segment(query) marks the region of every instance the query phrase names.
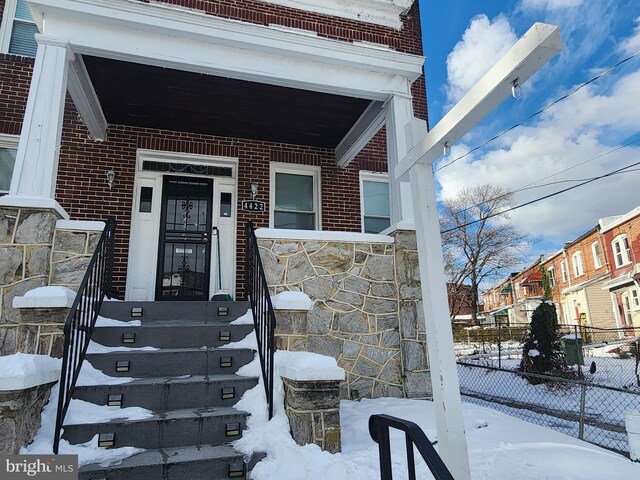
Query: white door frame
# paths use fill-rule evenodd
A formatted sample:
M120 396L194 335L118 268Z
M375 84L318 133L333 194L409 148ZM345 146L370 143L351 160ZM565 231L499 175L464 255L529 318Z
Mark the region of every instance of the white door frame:
M237 188L238 158L138 149L137 154L130 232L125 300L151 301L155 299L156 276L158 265L158 252L163 180L164 175L206 178L213 178L212 219L212 226L217 226L221 241L220 265L222 272L222 285L218 285L218 270L217 238L211 234L211 250L210 283L207 299L220 290L235 297L236 273L237 203ZM222 177L205 175L194 173L162 172L143 170L143 161L149 161L226 167L232 169L232 177ZM151 213L138 212L141 187L153 187L153 192ZM220 193L232 193L231 217L220 217Z

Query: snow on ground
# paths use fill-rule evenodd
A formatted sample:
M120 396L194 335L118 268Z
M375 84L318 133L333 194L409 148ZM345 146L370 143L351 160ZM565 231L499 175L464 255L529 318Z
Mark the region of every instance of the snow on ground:
M247 422L248 428L234 446L243 453L265 452L268 456L257 464L252 474L253 480L315 480L320 477L335 480L368 480L379 478L378 449L368 433L368 419L373 414L384 413L413 421L419 424L431 441L437 440L432 402L428 401L388 398L341 401L342 454L328 454L315 445L298 446L290 436L288 420L284 411L283 387L278 375L279 365L288 365L301 359L280 351L276 356L276 374L274 384L274 416L269 422L262 378L257 386L245 393L235 408L252 413ZM473 480L586 480L640 478L640 466L619 455L551 430L522 421L480 406L464 403L463 408ZM71 445L62 440L59 453L78 454L80 465L97 462L103 465L112 464L143 450L131 447L112 449L98 449L96 437L82 445ZM50 453L54 427L58 390L57 384L52 390L50 403L44 409L41 427L33 443L20 453ZM114 415L144 418L151 413L140 409L98 409L83 402L69 407L71 419L106 421ZM398 432L391 432L394 479L406 478L406 458L403 435ZM85 362L78 383L84 385L125 383L133 379L109 377ZM239 370L240 375L260 377L260 364L257 358ZM419 460L417 472L420 479L432 479L423 462ZM313 356L306 355L302 360L307 367L326 367L322 361L316 366ZM253 333L239 343L255 344L255 337Z

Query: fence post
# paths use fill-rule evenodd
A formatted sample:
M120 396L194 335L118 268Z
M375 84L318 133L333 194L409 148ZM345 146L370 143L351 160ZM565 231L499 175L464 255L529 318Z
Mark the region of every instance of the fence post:
M586 384L582 382L581 387L580 412L579 435L579 440L584 440L584 425L586 405ZM577 366L580 368L580 365Z
M502 331L501 326L501 322L499 322L498 325L498 368L501 368L501 333Z

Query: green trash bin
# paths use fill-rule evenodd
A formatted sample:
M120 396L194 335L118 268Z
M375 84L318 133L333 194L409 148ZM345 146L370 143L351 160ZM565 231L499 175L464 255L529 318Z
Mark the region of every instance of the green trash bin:
M582 346L582 340L580 337L576 337L572 335L568 335L561 338L562 345L566 363L568 366L577 365L584 365L583 351Z

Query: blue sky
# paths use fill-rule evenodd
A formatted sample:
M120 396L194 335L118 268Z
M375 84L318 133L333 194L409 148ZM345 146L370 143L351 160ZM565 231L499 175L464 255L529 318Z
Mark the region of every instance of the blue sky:
M451 155L438 161L436 168L456 158L547 105L607 68L640 50L640 2L635 0L455 0L420 0L430 123L432 128L456 101L537 21L555 24L561 28L564 50L524 85L521 100L508 99L485 120L453 147ZM516 203L522 203L575 184L567 181L594 177L640 161L640 61L639 55L517 129L438 172L436 176L441 198L452 197L462 188L491 182L512 190L533 183L564 182L516 193ZM510 220L527 233L541 239L523 258L523 262L534 261L539 253L554 251L595 225L599 218L624 213L640 205L640 164L636 169L598 181L513 212ZM635 140L639 141L629 146L624 145Z

